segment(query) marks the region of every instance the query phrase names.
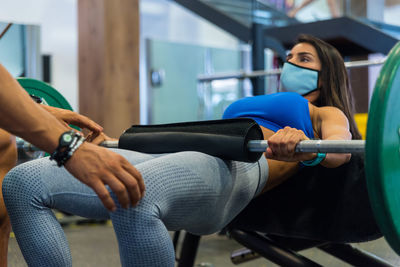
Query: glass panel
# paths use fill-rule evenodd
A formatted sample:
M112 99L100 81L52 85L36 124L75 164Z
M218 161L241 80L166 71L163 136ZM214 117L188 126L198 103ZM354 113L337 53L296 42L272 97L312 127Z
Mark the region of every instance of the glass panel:
M222 81L217 81L207 84L198 84L197 79L198 75L206 73L210 74L215 73L236 71L240 70L241 62L240 51L217 48L212 48L194 45L174 43L159 41L149 40L148 43L149 62L148 67L150 73L149 100L149 123L154 124L201 120L210 119L220 119L226 106L243 95L240 82L236 80Z
M24 69L24 26L22 25L13 24L5 34L1 40L0 38L0 61L3 66L15 77L23 75ZM0 23L0 32L2 32L6 27L8 23Z
M291 23L296 23L296 21L286 15L292 5L293 1L275 0L251 0L253 1L245 0L201 0L201 1L214 8L228 15L232 18L242 23L247 26L251 26L254 22L262 24L268 27L283 26L287 25Z
M310 22L329 19L344 16L348 16L360 19L372 25L377 26L392 35L393 31L392 28L386 29L385 25L395 25L400 26L400 20L398 20L398 14L400 10L400 2L393 0L390 1L378 0L288 0L199 0L204 3L220 11L245 25L250 27L252 23L259 23L265 25L265 27L277 27L286 26L292 24ZM396 35L398 37L398 29L394 29Z
M200 46L159 41L150 40L148 43L148 57L149 62L148 66L149 70L153 77L153 82L149 87L149 123L154 124L167 123L197 120L198 99L197 94L197 75L204 72L204 61L206 48ZM160 83L156 84L154 79L160 75Z
M237 99L243 97L242 82L236 79L230 79L226 80L216 80L207 84L199 84L199 99L200 103L199 112L199 119L220 119L227 106ZM233 72L241 69L241 54L239 50L233 50L214 48L209 48L209 56L206 60L207 74Z

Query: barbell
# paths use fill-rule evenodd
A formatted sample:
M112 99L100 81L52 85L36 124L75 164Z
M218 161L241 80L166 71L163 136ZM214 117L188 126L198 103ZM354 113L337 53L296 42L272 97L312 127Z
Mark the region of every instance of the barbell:
M365 140L305 140L298 143L294 151L302 153L304 152L325 153L365 153ZM268 147L268 140L250 140L247 144L247 149L252 152L265 152ZM119 141L105 141L99 145L110 148L119 148ZM28 145L27 149L35 149L32 145Z
M366 141L358 140L340 141L313 140L300 142L295 151L304 152L353 153L365 152L365 162L367 185L371 204L378 226L393 250L400 254L400 145L400 118L398 114L400 109L400 42L392 48L385 61L375 85L368 118ZM133 126L122 134L118 142L105 142L101 145L108 147L117 147L153 153L171 152L185 150L195 150L203 152L204 142L211 141L208 146L217 157L221 151L236 146L234 155L247 161L257 160L267 146L267 142L263 140L258 126L248 120L221 120L216 121L184 123L161 125L139 125ZM29 79L31 80L18 80L24 88L40 88L39 92L49 90L53 92L40 95L50 104L56 90L41 82ZM226 127L226 123L233 122L235 126L228 139L221 133ZM18 147L25 146L24 141L18 141ZM64 107L58 103L57 107ZM222 127L214 127L218 124Z
M197 79L198 82L201 83L211 82L216 80L235 79L241 79L261 77L276 76L281 74L282 69L278 68L279 69L262 70L250 71L252 72L243 71L228 73L207 74L198 76ZM363 60L357 61L345 62L345 66L347 69L363 67L382 65L385 62L386 58L371 60Z

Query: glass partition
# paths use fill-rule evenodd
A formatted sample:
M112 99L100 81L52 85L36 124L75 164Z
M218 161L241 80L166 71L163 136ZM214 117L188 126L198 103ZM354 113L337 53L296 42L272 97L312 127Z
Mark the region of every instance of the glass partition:
M20 76L24 74L25 65L24 56L25 55L24 48L24 26L22 25L13 24L5 34L1 40L0 38L0 61L3 66L15 77ZM9 23L0 23L0 33L4 30Z
M225 108L233 101L243 96L242 83L235 79L233 80L218 81L207 84L198 84L197 80L198 75L206 73L208 74L233 71L237 71L241 69L241 51L228 49L207 47L203 46L162 41L152 40L147 40L147 68L149 75L149 82L148 91L149 123L154 124L213 119L220 119Z
M298 0L199 0L202 2L218 10L245 25L250 27L254 23L258 23L263 25L267 28L285 26L292 24L311 22L330 19L345 16L357 18L372 25L389 25L400 26L400 20L397 18L400 11L400 3L396 0ZM398 32L398 28L394 31ZM381 27L385 30L385 27Z

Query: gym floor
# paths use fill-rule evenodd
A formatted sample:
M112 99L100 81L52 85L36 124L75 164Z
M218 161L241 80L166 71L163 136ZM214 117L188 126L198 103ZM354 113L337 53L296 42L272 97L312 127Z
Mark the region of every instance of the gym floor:
M64 229L70 244L74 266L87 267L95 266L100 267L120 266L117 243L112 227L111 223L108 221L103 223L90 223L80 224L72 223L65 226ZM243 247L234 241L229 239L226 236L216 235L202 236L195 266L198 267L215 267L236 266L231 263L230 258L230 253ZM382 238L375 241L357 244L352 244L356 247L372 253L381 258L386 260L395 266L400 266L400 258L387 244L385 240ZM324 266L351 266L319 250L314 248L300 252L300 253ZM15 237L11 235L9 246L8 262L10 267L23 267L27 266L18 247ZM237 266L252 267L278 266L263 259L257 259Z

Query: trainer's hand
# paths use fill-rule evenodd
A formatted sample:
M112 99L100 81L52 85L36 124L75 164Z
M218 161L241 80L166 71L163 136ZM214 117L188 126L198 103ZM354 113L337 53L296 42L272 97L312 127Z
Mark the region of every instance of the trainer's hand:
M85 137L86 139L86 141L96 145L100 145L102 143L106 141L118 141L118 139L114 138L112 138L108 136L103 132L99 133L99 134L92 132L91 132Z
M268 139L268 147L266 151L266 157L270 159L293 162L298 161L303 161L312 159L316 157L316 153L296 153L295 150L297 143L304 140L309 140L309 138L305 135L303 131L290 127L286 127L278 131Z
M92 120L85 116L69 110L53 107L44 105L40 105L41 107L50 113L63 123L69 128L68 124L71 124L79 127L83 129L87 129L92 132L94 136L99 134L99 133L103 131L103 128Z
M64 167L79 180L93 189L99 197L107 209L115 212L116 206L110 194L105 185L108 185L116 195L120 204L124 208L128 208L130 203L134 207L144 195L145 187L142 177L138 170L133 167L124 157L107 149L85 142L79 148L67 162Z

